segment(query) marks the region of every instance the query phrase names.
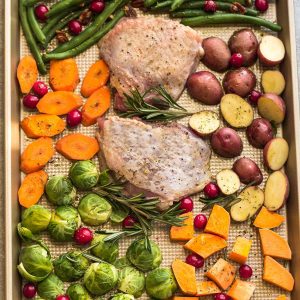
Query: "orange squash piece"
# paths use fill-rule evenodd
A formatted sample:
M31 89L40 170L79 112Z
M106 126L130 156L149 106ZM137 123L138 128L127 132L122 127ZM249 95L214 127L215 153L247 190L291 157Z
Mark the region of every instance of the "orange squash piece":
M171 226L170 233L170 237L171 241L189 241L194 235L193 212L189 212L188 213L182 214L181 217L186 217L186 218L183 223L183 226Z
M284 295L280 295L275 299L278 300L288 300L288 298Z
M210 279L214 281L221 289L226 290L232 283L235 277L236 270L235 266L232 265L223 259L221 258L206 272L206 276Z
M72 160L88 160L92 158L95 154L99 152L99 146L98 142L95 138L84 135L79 133L71 134L65 136L56 142L56 150L65 157Z
M27 137L32 138L47 137L51 137L61 133L65 128L66 124L64 120L57 116L55 115L40 114L36 115L32 115L27 117L22 120L21 125L21 126Z
M250 300L255 290L255 284L254 284L250 282L244 281L237 279L236 279L234 283L229 290L227 294L229 296L233 299L231 300Z
M206 233L202 233L197 236L193 238L184 245L184 248L193 252L201 256L205 259L212 255L213 254L223 249L227 246L227 241L222 238L218 236L212 234Z
M43 194L44 192L44 188L48 178L48 176L46 172L42 170L35 172L29 174L25 176L18 191L18 198L19 202L23 207L28 208L33 205L37 203Z
M212 281L200 281L202 282L197 282L197 296L202 296L213 295L219 293L221 293L221 291L217 285Z
M269 256L283 259L290 260L292 256L291 250L289 246L287 241L279 235L273 231L268 229L259 229L262 251L264 256Z
M82 109L82 123L84 126L88 126L92 125L96 123L98 118L100 117L109 109L111 101L111 97L109 88L105 86L103 86L91 94L91 95L87 100Z
M172 269L177 282L181 290L184 294L191 295L196 295L197 293L197 285L196 280L195 267L192 266L178 259L175 259L172 264Z
M211 233L220 236L225 239L227 240L228 238L230 226L230 216L228 212L221 206L217 205L214 205L206 226L204 232Z
M24 56L20 61L17 68L17 77L19 82L20 88L22 93L26 94L29 93L32 88L34 83L37 81L38 75L38 70L37 65L35 59L31 56Z
M78 95L74 94L73 92L61 91L57 91L55 92L49 92L44 96L41 98L37 105L37 108L39 112L53 115L64 115L73 110L78 108L82 106L83 102L82 103L82 98Z
M100 60L92 64L83 80L81 91L82 96L87 98L88 97L98 89L106 84L108 80L109 76L109 69L105 62L102 60Z
M290 272L286 269L280 264L279 263L269 256L265 256L264 261L263 280L264 280L289 292L293 290L294 284L294 279Z
M234 261L241 264L245 264L249 255L250 249L251 247L252 241L247 239L243 237L237 237L237 238L233 247L233 248L229 254L229 258Z
M79 82L79 74L77 65L76 60L72 58L67 58L69 59L59 60L52 60L50 63L50 70L49 74L50 78L50 82L51 88L55 91L68 91L73 92L76 88Z
M21 164L20 169L25 173L30 173L38 171L44 168L44 167L52 157L54 155L55 151L53 147L53 141L51 138L47 137L42 137L29 144L23 152L21 156Z
M199 298L197 297L180 296L173 296L172 300L199 300Z
M266 207L263 206L260 211L253 223L254 226L260 228L265 228L270 229L275 228L279 226L284 222L285 218L281 215L277 213L269 211Z

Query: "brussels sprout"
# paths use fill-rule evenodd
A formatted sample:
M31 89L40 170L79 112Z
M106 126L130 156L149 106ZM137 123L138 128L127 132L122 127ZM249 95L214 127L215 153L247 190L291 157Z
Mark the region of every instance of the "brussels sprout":
M127 294L126 294L119 293L114 295L110 298L108 299L112 300L133 300L135 299L133 295Z
M66 293L70 298L72 300L92 300L92 299L88 293L88 292L84 287L83 285L78 283L74 283L69 286Z
M81 222L80 217L77 211L74 207L70 206L58 206L52 216L48 228L50 235L54 240L59 241L72 241L75 230L79 227Z
M45 190L47 197L47 198L52 204L57 205L67 205L72 203L76 196L76 190L71 181L68 177L60 175L56 175L56 176L51 177L48 181L46 185Z
M177 289L177 285L176 281L172 272L169 268L157 268L149 273L146 278L146 291L149 296L154 298L157 299L168 299L175 293Z
M84 161L78 161L74 163L71 167L69 171L69 175L72 182L78 189L83 190L89 190L96 185L99 179L99 174L96 166L92 161L88 160Z
M145 272L152 270L160 266L160 265L162 261L162 255L160 249L157 244L152 241L150 241L151 248L151 252L146 249L145 245L145 241L144 239L140 239L135 241L131 244L127 250L127 251L126 255L129 261L136 267L142 271Z
M99 263L92 263L85 273L83 282L85 286L89 292L95 295L102 295L108 292L113 289L116 285L118 281L118 271L113 265L103 262Z
M30 207L26 209L25 209L22 215L22 223L21 221L22 226L27 228L33 233L37 233L46 230L50 221L51 217L51 212L47 209L40 205L34 205Z
M128 267L123 268L119 273L118 289L122 292L130 294L137 298L141 296L144 290L145 284L145 278L144 273L138 270L133 267L128 266Z
M70 282L75 281L79 279L83 276L89 265L89 263L88 259L84 257L80 251L73 250L75 251L70 251L61 255L53 262L55 275L56 274L62 281L66 282Z
M125 257L123 257L118 259L114 262L114 266L118 269L122 269L128 266L132 266L128 259Z
M117 207L112 207L112 212L110 216L110 220L115 223L119 223L123 222L124 219L128 216L129 212L129 211L126 207L122 207L116 206Z
M55 300L58 295L62 295L64 292L64 285L62 281L54 274L50 274L48 277L38 284L38 292L39 296L40 296L46 300Z
M19 265L17 266L18 270L22 277L28 280L28 281L37 282L44 280L52 271L53 267L50 256L45 248L39 245L31 245L21 249L19 257Z
M81 217L83 222L89 225L93 226L97 226L107 222L111 214L112 210L112 208L108 201L101 197L96 194L90 193L85 196L81 199L79 204L78 207L78 211Z
M98 244L98 245L91 249L92 254L107 262L111 263L115 262L116 259L119 253L118 244L119 243L115 241L113 242L106 242L105 243L104 238L108 236L104 234L95 234L93 239L91 243L91 246Z

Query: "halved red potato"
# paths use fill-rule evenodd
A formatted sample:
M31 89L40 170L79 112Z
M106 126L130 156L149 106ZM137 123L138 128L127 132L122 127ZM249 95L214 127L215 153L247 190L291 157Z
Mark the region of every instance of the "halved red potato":
M262 88L263 86L264 93L272 93L278 95L279 95L284 91L286 82L285 83L285 79L283 75L280 71L276 70L268 70L264 72L263 72L261 80Z
M222 193L226 195L230 195L238 191L240 187L240 180L238 176L235 172L230 169L224 169L217 173L216 178L217 184L219 187Z
M220 125L220 119L218 114L212 111L202 111L193 115L192 116L189 121L189 125L194 131L200 135L200 136L205 137L210 135L218 129Z

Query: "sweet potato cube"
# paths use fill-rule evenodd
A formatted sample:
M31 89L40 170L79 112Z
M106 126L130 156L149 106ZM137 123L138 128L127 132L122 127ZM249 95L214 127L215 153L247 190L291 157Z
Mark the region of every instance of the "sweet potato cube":
M264 261L263 280L266 281L287 291L292 291L294 286L294 279L290 272L275 260L269 256L264 257Z
M204 296L211 295L219 293L221 293L221 291L217 285L212 281L204 281L200 282L197 282L197 296Z
M191 212L180 215L183 217L187 217L186 218L183 223L185 224L182 226L171 226L170 233L170 237L171 241L188 241L193 238L194 232L193 217L193 213Z
M193 252L201 256L205 259L212 255L213 254L221 250L227 246L227 241L222 238L218 236L211 234L207 233L203 233L193 238L184 245L184 248Z
M227 240L228 238L230 226L230 216L228 212L221 206L215 204L210 215L206 226L204 232L211 233L220 236L225 239Z
M215 282L221 289L226 290L232 283L235 277L236 270L235 266L232 265L223 259L221 257L212 267L206 274L206 276Z
M243 237L237 237L237 238L233 247L233 248L229 254L229 258L232 260L241 264L244 264L246 261L248 257L250 250L252 242L252 241L247 239Z
M287 241L279 235L273 231L268 229L260 229L259 231L261 242L262 251L264 256L269 256L283 259L290 260L292 255L291 250L289 246Z
M260 211L253 223L254 226L259 228L263 228L270 229L275 228L279 226L284 222L285 218L281 215L274 212L269 211L266 207L263 206Z
M197 287L196 280L195 267L192 266L178 259L175 259L172 264L172 269L177 282L181 290L184 294L191 295L196 295L197 293Z
M236 279L234 283L230 289L227 294L229 296L234 300L250 300L250 299L253 295L255 289L255 285L253 283Z

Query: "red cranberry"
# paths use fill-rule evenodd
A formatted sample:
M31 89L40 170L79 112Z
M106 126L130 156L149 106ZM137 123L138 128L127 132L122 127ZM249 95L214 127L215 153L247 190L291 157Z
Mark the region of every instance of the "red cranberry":
M91 2L90 7L89 7L92 12L97 13L97 14L102 12L103 11L105 7L105 2L103 1L95 0Z
M69 296L67 295L60 295L56 297L56 300L70 300Z
M209 199L213 199L219 196L220 192L220 189L216 183L212 182L209 183L205 186L203 191L204 191L205 196L209 198Z
M48 88L46 84L42 81L36 81L33 86L32 89L35 95L39 96L37 97L42 97L46 94L48 93Z
M81 33L82 29L82 25L80 21L76 20L71 20L68 24L68 26L69 30L72 35L79 35Z
M36 293L37 293L37 289L35 285L32 283L26 283L23 288L23 293L24 297L28 298L32 298L35 297Z
M135 217L130 215L129 215L123 220L122 225L125 228L130 228L134 226L137 221Z
M49 10L47 6L44 4L40 4L35 7L35 14L37 18L40 22L45 22L47 20L47 16L46 15Z
M36 96L32 94L28 94L23 97L23 105L28 108L32 109L36 108L37 105L39 101L39 98Z
M243 265L241 265L239 269L239 273L241 278L246 279L250 278L251 277L253 273L252 269L249 265L245 264Z
M85 227L81 227L75 231L74 238L75 242L80 245L85 245L89 243L90 243L93 238L93 233L90 229Z
M241 53L236 53L232 54L232 55L230 59L230 63L231 67L235 68L239 68L243 66L244 60L244 59Z
M71 111L67 114L66 120L69 127L74 127L80 124L82 119L82 115L80 110L75 109Z
M259 98L263 95L259 92L260 91L255 90L251 91L251 92L248 97L248 101L253 105L256 106L258 102Z
M203 214L199 214L195 216L194 221L194 227L197 229L203 230L205 227L207 223L207 217Z
M200 256L196 254L189 254L186 258L186 263L191 265L195 267L196 268L202 268L204 265L204 259Z
M183 213L191 212L193 209L193 199L192 201L191 197L188 197L181 199L179 208L185 212Z
M260 11L260 12L264 12L268 10L269 6L268 0L255 0L255 5L256 9Z
M231 298L227 295L223 293L219 293L214 295L214 300L231 300Z
M205 10L203 11L210 12L216 12L217 8L217 5L215 1L211 0L206 0L208 1L205 1L203 9Z

